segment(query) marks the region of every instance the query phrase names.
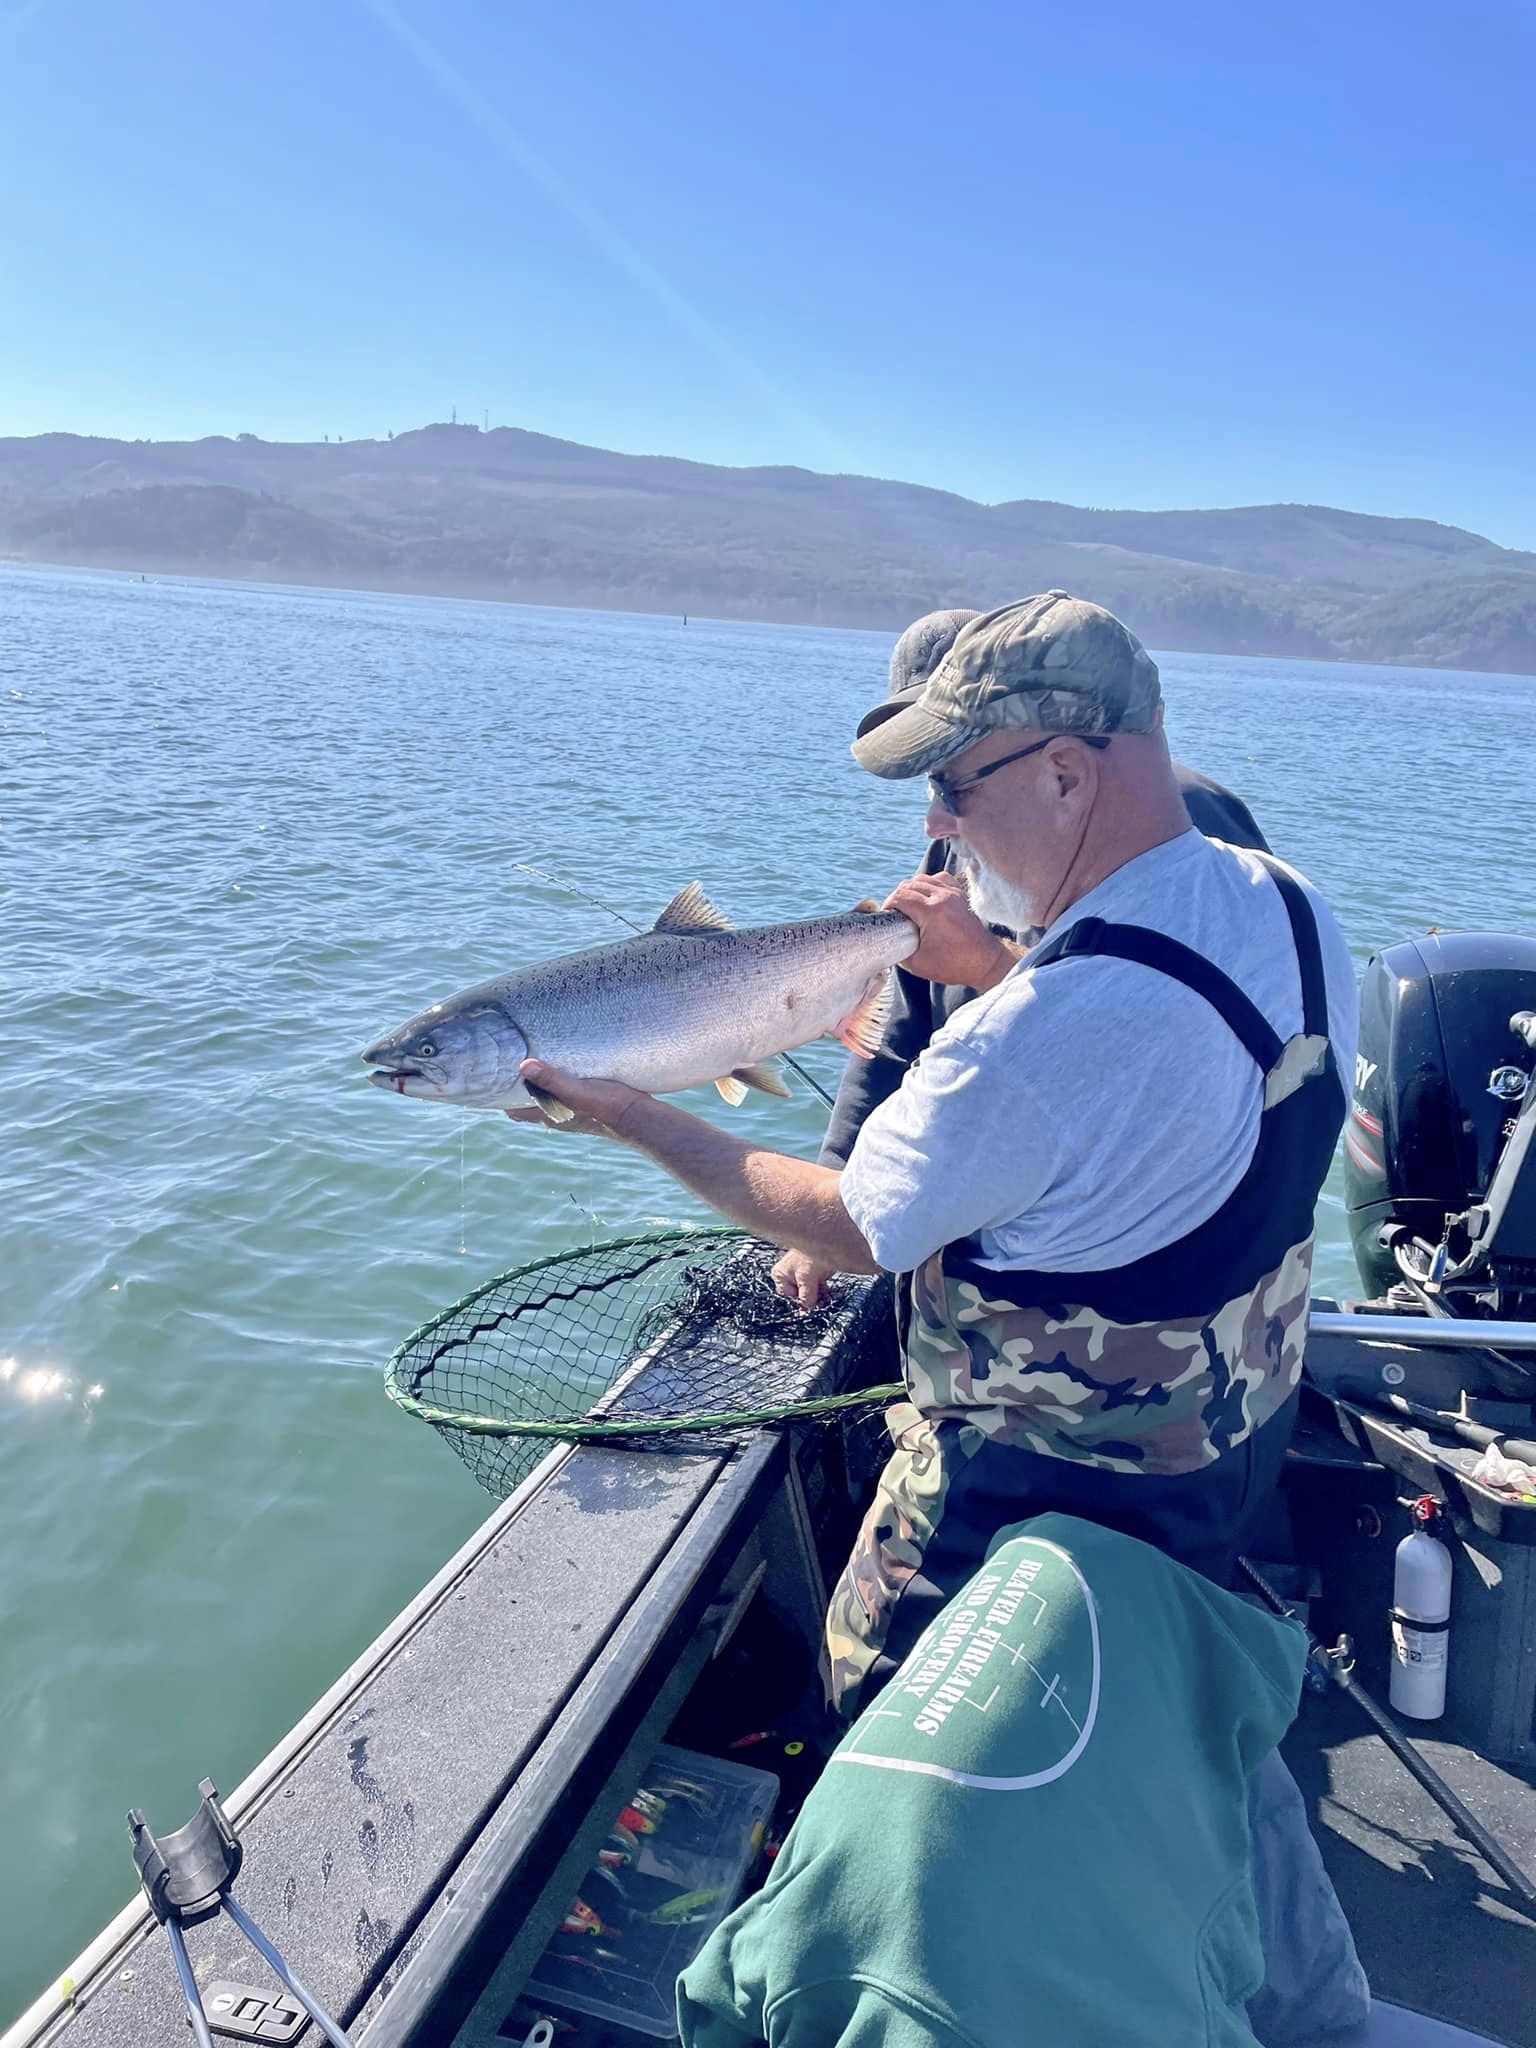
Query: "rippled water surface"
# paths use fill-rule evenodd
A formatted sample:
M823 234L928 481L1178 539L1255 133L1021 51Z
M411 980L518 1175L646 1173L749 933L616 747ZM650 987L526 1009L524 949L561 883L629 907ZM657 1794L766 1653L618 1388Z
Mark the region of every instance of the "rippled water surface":
M133 1802L168 1826L190 1811L201 1774L230 1788L473 1528L486 1502L429 1433L387 1407L378 1372L392 1346L428 1313L510 1262L699 1211L633 1156L383 1096L364 1083L356 1049L432 997L536 957L618 935L603 915L519 874L517 860L542 864L644 921L695 876L729 915L750 922L845 908L908 871L920 846L920 798L862 776L846 753L853 720L884 689L885 636L0 568L0 977L4 1019L0 1231L0 2026L132 1890L122 1813ZM1273 843L1331 895L1358 954L1426 924L1531 927L1536 911L1527 734L1536 686L1524 679L1176 656L1162 659L1174 749L1247 796ZM787 1105L756 1096L734 1125L810 1154L824 1112L803 1092ZM1319 1285L1351 1286L1336 1181L1326 1198ZM843 1057L833 1046L806 1058L831 1083Z

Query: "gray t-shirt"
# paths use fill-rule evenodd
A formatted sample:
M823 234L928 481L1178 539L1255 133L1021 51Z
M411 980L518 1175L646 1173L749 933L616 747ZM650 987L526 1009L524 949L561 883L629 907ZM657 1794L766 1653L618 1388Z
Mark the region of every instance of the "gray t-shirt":
M1116 959L1069 958L1032 974L1027 957L997 987L962 1007L935 1036L895 1093L867 1117L841 1178L842 1201L884 1269L908 1271L946 1244L976 1235L983 1263L1004 1267L1090 1272L1118 1267L1174 1242L1214 1214L1236 1186L1255 1152L1262 1102L1263 1078L1235 1035L1203 997L1149 968ZM1279 891L1256 856L1190 830L1127 863L1071 907L1044 936L1089 916L1158 930L1184 943L1232 977L1284 1040L1302 1029L1300 978L1289 922ZM1330 1035L1345 1082L1353 1075L1358 1009L1354 965L1336 919L1299 875L1316 917L1328 991Z

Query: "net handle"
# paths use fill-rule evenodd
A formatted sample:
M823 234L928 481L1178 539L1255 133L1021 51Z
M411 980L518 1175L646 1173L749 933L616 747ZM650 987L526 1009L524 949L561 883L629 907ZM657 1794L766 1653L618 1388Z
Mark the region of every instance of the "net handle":
M755 1409L676 1417L641 1416L590 1421L585 1419L538 1421L483 1416L440 1408L392 1387L389 1396L402 1410L437 1427L453 1428L475 1435L597 1442L669 1434L699 1433L815 1417L866 1405L881 1404L909 1396L905 1384L898 1381L862 1390Z

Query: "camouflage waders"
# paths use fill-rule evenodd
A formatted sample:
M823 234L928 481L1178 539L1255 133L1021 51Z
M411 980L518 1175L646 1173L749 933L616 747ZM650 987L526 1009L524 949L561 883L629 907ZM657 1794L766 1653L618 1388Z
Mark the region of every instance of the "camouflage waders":
M1269 866L1288 911L1302 979L1303 1030L1285 1043L1232 980L1182 944L1146 928L1082 920L1029 956L1032 970L1085 954L1127 959L1177 980L1211 1002L1243 1043L1266 1080L1258 1141L1246 1174L1215 1215L1172 1245L1108 1272L1057 1274L981 1267L965 1244L946 1247L907 1278L903 1372L911 1398L887 1413L894 1448L828 1611L829 1691L841 1712L858 1712L901 1661L923 1627L978 1567L995 1532L1029 1513L1071 1512L1145 1540L1221 1584L1230 1577L1243 1528L1275 1487L1294 1416L1309 1302L1313 1215L1347 1105L1328 1034L1326 992L1315 923L1304 893L1286 873Z

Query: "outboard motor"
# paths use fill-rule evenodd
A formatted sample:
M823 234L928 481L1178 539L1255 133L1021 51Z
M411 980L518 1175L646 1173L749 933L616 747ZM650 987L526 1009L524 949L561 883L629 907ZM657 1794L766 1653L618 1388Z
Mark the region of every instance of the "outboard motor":
M1465 1316L1536 1320L1536 938L1468 933L1430 936L1397 944L1371 959L1365 975L1353 1103L1345 1128L1347 1206L1356 1262L1367 1293L1405 1305Z

